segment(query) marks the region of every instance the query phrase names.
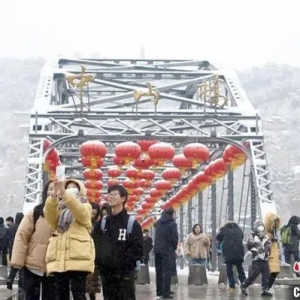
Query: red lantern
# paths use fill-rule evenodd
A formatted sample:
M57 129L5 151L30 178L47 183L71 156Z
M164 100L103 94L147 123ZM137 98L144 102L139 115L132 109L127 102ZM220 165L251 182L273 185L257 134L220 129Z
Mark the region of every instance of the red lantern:
M136 195L129 195L127 201L129 203L136 203L138 200L138 196Z
M149 188L151 186L151 182L145 179L142 179L138 181L140 187L143 188Z
M149 195L148 194L145 198L145 201L149 203L157 203L157 199L155 198L153 198Z
M163 142L159 142L151 146L150 147L148 151L149 156L152 160L157 162L159 166L163 166L166 161L171 161L173 158L175 154L175 150L173 146L169 144Z
M180 179L182 175L181 171L177 168L167 168L161 174L163 179L169 181L173 184Z
M82 144L80 148L80 154L84 157L100 157L102 158L106 156L107 150L105 144L100 141L87 141Z
M141 156L134 162L133 166L139 170L147 169L153 165L153 160L152 162L151 158L145 156Z
M163 211L164 210L165 210L172 207L172 203L169 201L167 201L163 203L161 207Z
M153 208L155 204L156 203L152 203L144 202L142 204L142 208L145 209L149 210L153 209Z
M209 158L210 152L207 146L204 145L199 143L193 143L186 145L183 149L183 153L185 157L191 160L194 168L198 168L201 163L206 162Z
M46 151L52 144L49 140L45 139L43 143L43 152L47 152Z
M156 189L157 188L153 188L149 191L149 195L153 198L158 198L162 197L163 193L163 192Z
M101 158L84 157L83 157L82 158L81 162L84 167L99 168L101 168L103 165L103 159Z
M123 186L127 189L128 189L129 193L132 189L134 189L138 187L138 182L135 182L128 179L125 179L122 183Z
M243 151L236 147L231 145L228 145L225 149L223 154L223 158L225 163L229 163L233 169L240 165L244 164L247 159L247 156Z
M102 171L98 169L87 169L83 171L83 176L85 179L86 180L101 180L103 176L103 175Z
M119 184L119 180L118 180L114 178L110 178L112 179L108 179L107 182L107 186L109 187L114 185L118 185Z
M148 210L142 208L138 208L137 211L138 214L142 216L146 215L148 212Z
M59 160L60 162L59 154L55 148L52 148L48 153L45 159L48 162L50 162L54 164L58 164Z
M141 154L141 149L139 145L133 142L125 142L118 144L115 149L115 154L116 156L125 160L125 165L127 165L131 162L139 158Z
M127 169L125 173L126 176L132 180L137 179L138 177L138 170L132 167L132 168Z
M170 181L164 180L158 180L154 185L157 190L163 192L161 193L166 193L168 191L172 189L172 185L171 185Z
M84 184L87 189L92 189L101 190L103 187L103 183L100 181L86 181Z
M134 195L141 196L144 192L144 190L140 187L135 189L132 191L133 196Z
M152 140L138 140L137 143L140 147L142 152L144 153L148 152L150 146L154 145L154 144L158 143L158 141Z
M101 196L101 192L98 190L92 189L88 189L87 192L87 197L98 198L102 197Z
M222 177L226 174L228 169L228 165L226 164L222 158L220 158L214 161L209 164L206 170L206 173L211 176L214 180L218 179Z
M110 177L118 177L122 174L122 170L118 167L116 166L112 166L114 167L110 167L107 172L107 175Z
M112 160L113 164L117 165L119 167L123 167L121 166L125 165L125 159L115 156L113 156Z
M193 164L192 160L187 158L182 154L177 154L179 155L175 155L172 161L173 165L177 168L184 172L189 169L193 168Z
M146 180L148 181L152 181L155 177L155 173L151 170L143 170L140 176L141 178Z
M210 180L212 179L203 172L200 172L194 176L192 180L193 180L196 185L198 185L199 189L202 191L210 185L212 180Z
M128 212L132 212L135 206L136 205L132 204L126 203L125 205L126 209Z

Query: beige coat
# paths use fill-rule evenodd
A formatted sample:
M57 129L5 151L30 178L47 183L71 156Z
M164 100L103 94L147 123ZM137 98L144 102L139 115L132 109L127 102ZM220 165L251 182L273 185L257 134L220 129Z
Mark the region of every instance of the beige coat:
M270 273L276 273L280 272L280 268L279 249L279 244L276 238L276 236L274 236L274 230L279 231L281 224L281 222L280 217L272 213L267 213L265 217L265 219L264 223L267 237L271 240L271 248L270 255L268 261L269 263ZM275 220L277 220L276 224Z
M25 266L29 268L35 269L46 273L46 267L45 258L50 236L51 236L52 230L47 221L42 217L39 218L36 223L34 229L33 218L33 211L30 211L25 215L18 228L15 238L12 252L11 265L19 269Z
M202 233L198 235L193 234L195 233L190 233L188 237L184 246L184 250L185 256L189 256L194 259L207 259L207 250L210 245L210 241L208 236Z
M62 233L58 232L58 221L60 212L58 207L59 201L55 198L49 197L47 198L44 210L45 217L51 226L55 231L49 241L49 245L46 256L47 270L48 274L55 272L78 271L85 271L91 273L95 272L94 271L95 249L93 240L88 232L92 229L91 216L92 209L90 203L82 203L72 194L66 191L62 197L64 202L71 212L74 218L68 230ZM72 181L77 182L80 186L80 196L85 196L85 189L82 183L72 179Z

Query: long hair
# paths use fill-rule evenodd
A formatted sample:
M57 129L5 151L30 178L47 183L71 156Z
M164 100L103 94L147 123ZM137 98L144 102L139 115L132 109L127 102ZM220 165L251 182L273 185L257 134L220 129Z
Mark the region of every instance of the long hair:
M192 229L193 234L196 235L195 230L195 229L198 225L200 228L200 234L203 233L202 226L201 225L197 223L197 224L194 225Z
M40 204L34 207L33 216L34 220L39 220L37 219L41 216L44 217L44 213L43 211L45 204L46 200L48 196L47 194L49 186L52 182L52 180L51 180L47 182L47 183L44 187L42 193L42 200Z

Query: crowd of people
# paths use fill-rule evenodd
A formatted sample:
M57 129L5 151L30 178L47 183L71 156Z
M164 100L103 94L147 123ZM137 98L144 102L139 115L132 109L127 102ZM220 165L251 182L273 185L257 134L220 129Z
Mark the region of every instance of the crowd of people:
M173 208L165 209L154 225L154 242L150 236L148 229L142 230L141 225L127 213L125 206L128 196L127 190L121 185L115 185L108 188L108 202L100 206L96 202L88 203L86 195L86 189L81 181L73 179L62 181L49 181L43 189L41 203L25 214L17 213L15 220L9 216L4 227L4 219L0 217L0 238L2 265L11 265L6 288L11 289L18 272L19 274L18 288L26 300L69 300L71 293L74 300L89 299L96 299L96 294L102 292L104 300L135 300L135 281L140 264L149 265L150 251L153 251L156 276L156 296L165 299L173 298L171 287L172 276L176 275L176 261L178 254L179 236ZM230 291L234 291L236 287L233 269L236 265L242 294L248 295L247 289L254 281L258 275L262 274L262 296L272 296L270 291L280 270L279 250L277 236L281 233L286 263L291 263L291 256L295 261L299 260L299 246L300 232L298 228L300 218L293 215L287 225L281 228L280 219L277 215L269 213L264 221L256 222L246 244L252 254L251 270L247 277L243 268L244 256L243 232L236 222L226 222L217 235L217 241L211 241L211 237L204 233L200 224L195 224L184 243L184 254L190 265L207 265L212 242L218 242L226 268Z

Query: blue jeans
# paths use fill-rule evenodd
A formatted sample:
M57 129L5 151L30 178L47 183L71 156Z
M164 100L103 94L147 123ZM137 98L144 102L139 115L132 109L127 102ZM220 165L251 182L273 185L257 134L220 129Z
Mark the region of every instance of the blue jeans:
M206 265L206 259L198 259L192 258L190 261L190 265L194 265L198 264L202 265Z
M245 273L243 267L242 262L226 262L226 268L227 276L229 284L229 287L234 289L235 287L235 280L233 271L233 267L234 265L236 266L238 278L241 284L243 284L246 279Z

